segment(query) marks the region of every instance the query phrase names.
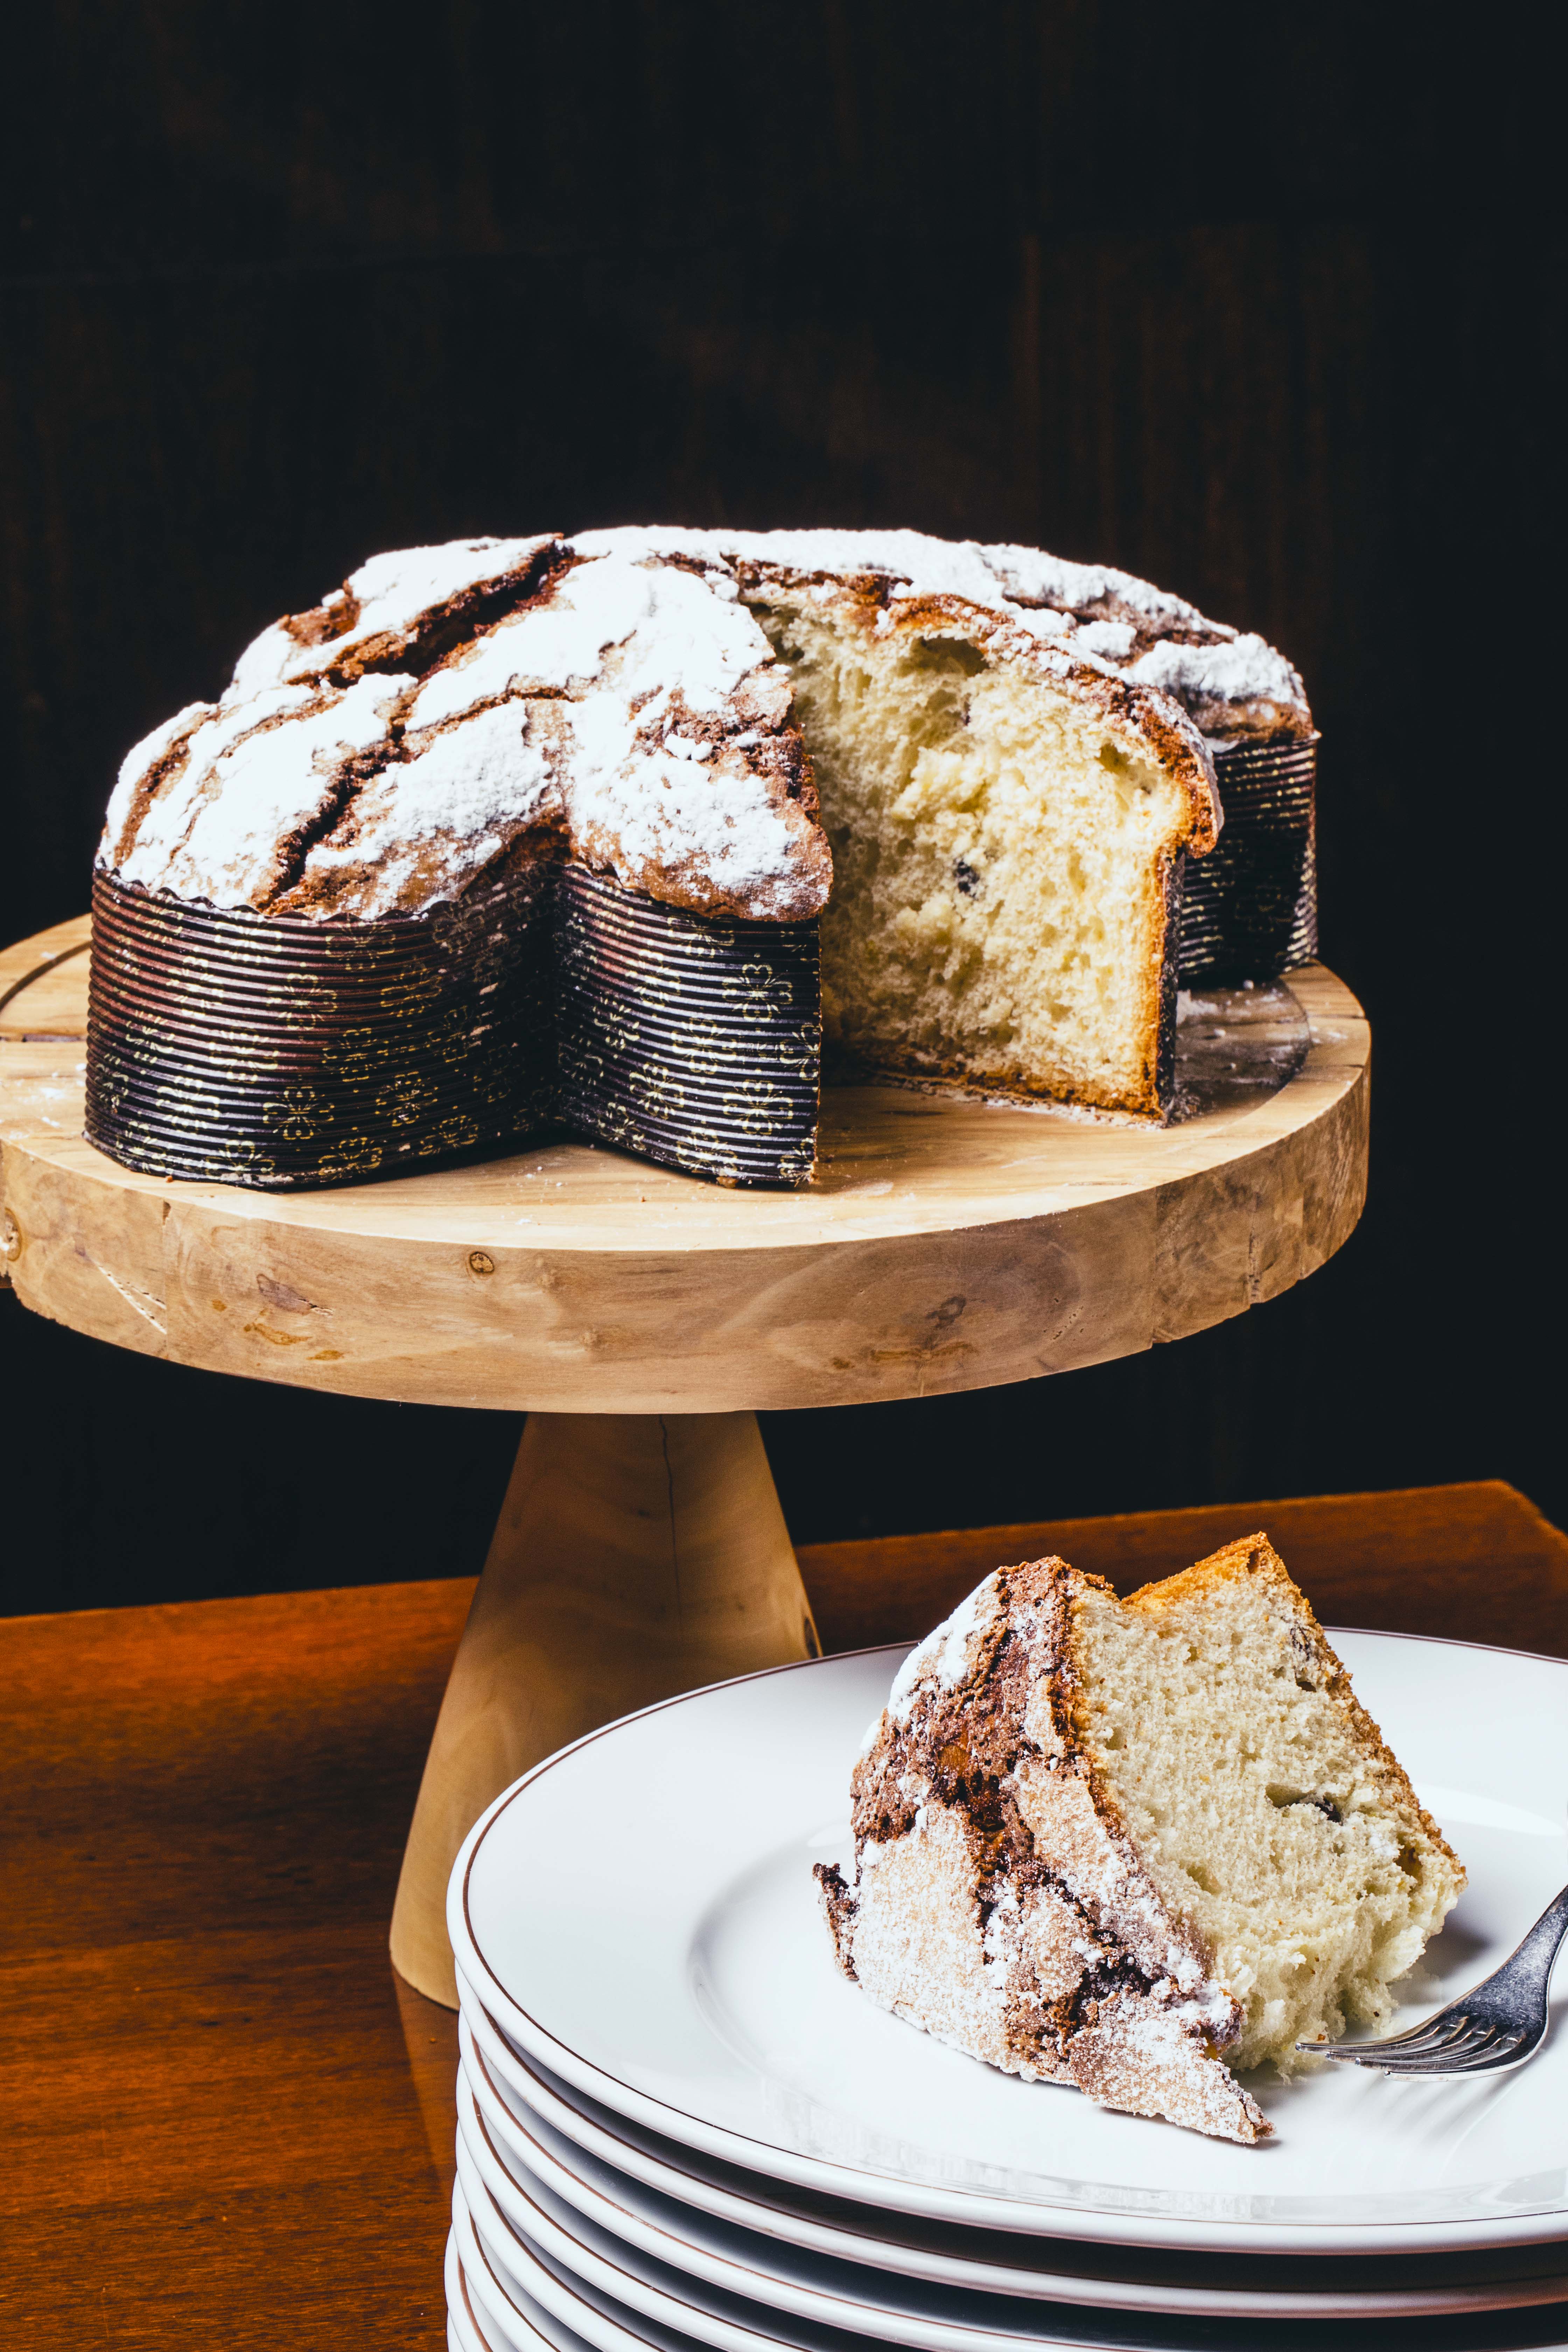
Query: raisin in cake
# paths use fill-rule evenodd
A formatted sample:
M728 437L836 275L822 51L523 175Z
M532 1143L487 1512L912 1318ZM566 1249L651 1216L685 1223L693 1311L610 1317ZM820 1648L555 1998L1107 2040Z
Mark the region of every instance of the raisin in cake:
M831 1040L860 1069L1145 1121L1169 1111L1184 873L1214 852L1221 820L1215 751L1310 729L1299 679L1281 656L1126 575L1063 565L1040 552L872 533L729 534L645 530L466 542L376 556L309 613L286 616L247 647L221 701L182 710L128 755L108 812L94 908L118 960L118 993L96 997L89 1069L89 1134L128 1156L110 1110L172 1102L196 1142L224 1118L210 1041L181 1018L202 951L233 975L293 942L301 977L325 942L382 968L381 944L406 940L438 1038L462 1035L442 1066L484 1066L489 1137L520 1133L544 1116L733 1181L801 1181L811 1174L819 1040L816 962L820 921L823 1016ZM422 929L483 903L476 940L523 921L552 924L561 1080L547 1105L520 1037L525 1013L498 998L510 1057L422 947ZM295 1155L239 1181L310 1181L312 1120L344 1119L349 1097L306 1034L252 1031L238 984L222 1016ZM461 1094L395 1084L402 986L370 1002L371 1087L353 1098L360 1169L477 1129ZM182 916L180 983L144 1018ZM505 1068L528 1063L526 1099L505 1106ZM538 1020L540 956L531 956L527 1019ZM214 1172L163 1154L163 1172Z
M1099 2103L1247 2143L1267 2136L1269 2123L1231 2070L1297 2066L1296 2042L1389 2019L1389 1982L1412 1965L1458 1898L1466 1874L1351 1689L1350 1678L1267 1538L1257 1535L1121 1601L1107 1584L1055 1558L994 1572L908 1659L853 1770L855 1857L852 1884L836 1866L816 1866L838 1964L880 2006L1008 2073L1075 2084Z

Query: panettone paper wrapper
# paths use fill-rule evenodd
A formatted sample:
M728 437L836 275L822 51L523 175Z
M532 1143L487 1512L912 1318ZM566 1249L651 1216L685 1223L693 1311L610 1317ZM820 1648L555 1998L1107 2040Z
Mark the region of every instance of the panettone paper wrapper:
M538 866L509 875L429 917L329 925L185 905L96 877L88 1045L87 1136L112 1157L151 1173L266 1189L326 1186L396 1174L524 1139L548 1121L553 1093L548 870Z
M819 1092L820 1004L816 926L714 921L659 904L584 868L540 864L510 874L427 916L366 923L281 919L181 903L97 876L88 1047L87 1137L114 1159L151 1174L280 1190L367 1181L520 1143L555 1128L595 1138L700 1176L740 1184L797 1185L812 1175Z
M1229 745L1215 755L1215 771L1225 818L1218 843L1205 856L1185 860L1179 971L1182 986L1271 980L1316 958L1318 948L1315 784L1319 737L1270 743Z
M795 1185L813 1174L820 1096L821 999L816 925L704 919L629 891L584 867L568 865L561 873L555 898L559 1115L565 1125L647 1159L736 1184Z

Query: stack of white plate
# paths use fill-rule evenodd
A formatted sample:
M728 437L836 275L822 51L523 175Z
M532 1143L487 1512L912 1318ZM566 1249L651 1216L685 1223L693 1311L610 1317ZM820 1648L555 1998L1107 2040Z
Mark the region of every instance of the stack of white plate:
M868 2352L875 2344L984 2352L1045 2346L1168 2347L1568 2347L1568 2026L1560 2015L1535 2061L1492 2080L1405 2082L1348 2066L1255 2084L1277 2136L1250 2149L1100 2109L1067 2088L1020 2084L878 2011L832 1965L810 1865L847 1856L849 1768L904 1652L891 1648L805 1664L696 1693L611 1726L548 1760L498 1800L465 1843L448 1905L462 2005L458 2184L447 2263L450 2344L464 2352L714 2347L725 2352ZM1457 1644L1336 1633L1358 1690L1470 1869L1468 1892L1407 1991L1406 2024L1497 1966L1568 1876L1568 1664Z

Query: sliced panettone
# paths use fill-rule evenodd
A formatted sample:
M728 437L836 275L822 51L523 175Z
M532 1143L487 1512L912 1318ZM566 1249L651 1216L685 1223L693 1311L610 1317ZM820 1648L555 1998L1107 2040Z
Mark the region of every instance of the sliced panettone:
M1104 1581L1053 1559L995 1571L908 1659L853 1773L855 1876L816 1869L839 1965L879 2005L1008 2073L1076 2084L1099 2103L1248 2143L1271 2126L1230 2070L1293 2063L1296 2041L1388 2019L1390 1982L1413 1963L1458 1897L1466 1874L1350 1686L1350 1678L1267 1538L1259 1534L1122 1601Z
M531 864L570 860L646 898L707 919L821 925L827 1035L859 1069L1149 1121L1170 1112L1184 867L1213 849L1221 819L1211 750L1176 698L1092 650L1111 625L1010 600L978 551L926 541L881 539L856 534L718 536L650 530L457 543L376 555L310 612L284 616L247 648L221 703L191 705L129 753L110 805L98 862L120 884L192 904L320 923L419 918Z

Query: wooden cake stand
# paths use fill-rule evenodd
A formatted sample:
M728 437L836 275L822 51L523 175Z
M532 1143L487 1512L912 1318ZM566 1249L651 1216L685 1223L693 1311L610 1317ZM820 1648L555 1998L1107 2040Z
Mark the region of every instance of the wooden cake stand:
M411 1829L391 1929L395 1963L426 1994L456 2004L443 1903L449 1865L467 1829L497 1790L556 1747L616 1715L703 1683L816 1654L816 1637L755 1422L755 1411L931 1396L1063 1372L1186 1336L1272 1297L1321 1265L1352 1230L1364 1195L1369 1036L1357 1003L1328 971L1312 965L1280 986L1196 997L1180 1030L1181 1117L1159 1132L883 1087L830 1089L824 1103L820 1180L800 1194L728 1191L584 1144L559 1142L477 1165L340 1190L278 1195L126 1171L81 1139L88 926L82 918L0 954L0 1260L25 1305L89 1335L190 1365L352 1395L529 1412L516 1465L443 1703Z

